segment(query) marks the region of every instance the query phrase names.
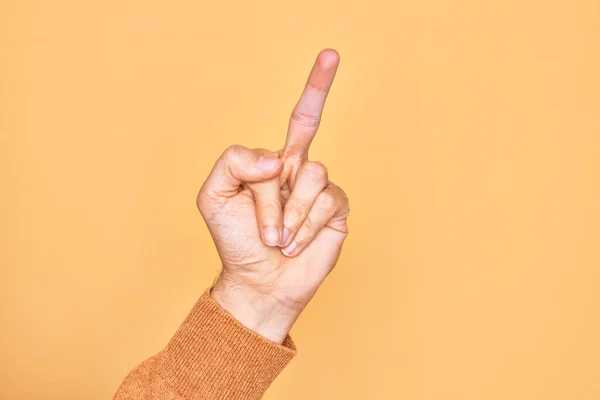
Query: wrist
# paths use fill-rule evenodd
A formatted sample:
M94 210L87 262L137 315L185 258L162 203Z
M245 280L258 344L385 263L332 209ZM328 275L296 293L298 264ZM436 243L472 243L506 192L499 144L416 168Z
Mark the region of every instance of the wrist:
M286 306L274 296L256 289L250 286L227 279L222 275L217 281L211 290L210 295L220 306L244 326L271 341L281 344L287 336L290 329L300 314L301 310Z

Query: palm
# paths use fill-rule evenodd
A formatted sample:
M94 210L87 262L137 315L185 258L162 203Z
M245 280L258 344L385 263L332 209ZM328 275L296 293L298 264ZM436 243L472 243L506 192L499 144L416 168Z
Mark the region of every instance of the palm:
M324 227L300 255L291 259L283 255L278 247L267 246L262 239L257 226L256 205L251 191L247 187L227 202L218 214L208 221L209 227L219 227L211 230L225 269L243 277L247 283L256 287L266 286L286 295L291 301L299 302L311 297L338 260L342 244L347 234L344 230L345 219L334 221L331 226ZM288 189L283 189L280 194L283 203L289 195Z

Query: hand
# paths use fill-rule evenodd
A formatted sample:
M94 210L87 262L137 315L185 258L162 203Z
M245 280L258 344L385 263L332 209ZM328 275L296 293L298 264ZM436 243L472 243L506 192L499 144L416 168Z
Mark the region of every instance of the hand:
M324 50L319 55L311 72L303 93L292 114L284 147L278 152L234 146L227 149L216 163L210 175L199 192L197 205L210 231L223 264L223 270L211 292L212 297L246 327L275 342L282 343L294 322L338 260L344 240L348 234L347 219L349 212L347 197L343 191L328 180L327 169L320 163L308 160L309 147L317 131L325 101L339 63L339 55L333 50Z

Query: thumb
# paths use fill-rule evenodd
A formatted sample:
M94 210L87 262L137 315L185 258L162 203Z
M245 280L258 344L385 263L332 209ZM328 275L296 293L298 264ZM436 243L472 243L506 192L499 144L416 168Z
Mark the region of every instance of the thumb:
M238 194L240 185L244 182L251 183L265 181L271 179L276 176L281 172L283 165L282 160L273 155L267 154L249 149L243 146L238 145L234 145L225 150L214 166L209 176L202 187L199 194L199 198L206 197L213 200L230 198Z

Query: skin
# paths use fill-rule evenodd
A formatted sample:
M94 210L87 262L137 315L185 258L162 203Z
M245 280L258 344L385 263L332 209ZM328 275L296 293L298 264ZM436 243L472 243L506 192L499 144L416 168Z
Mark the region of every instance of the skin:
M220 157L200 191L197 200L198 207L210 231L223 264L223 270L211 291L211 296L240 323L271 341L282 343L293 324L338 260L343 243L348 234L347 218L349 213L348 200L344 192L329 180L327 171L323 164L308 159L309 147L317 131L328 92L332 84L339 62L339 55L335 50L325 49L318 55L303 92L292 113L284 146L281 150L250 149L237 145L229 147Z

